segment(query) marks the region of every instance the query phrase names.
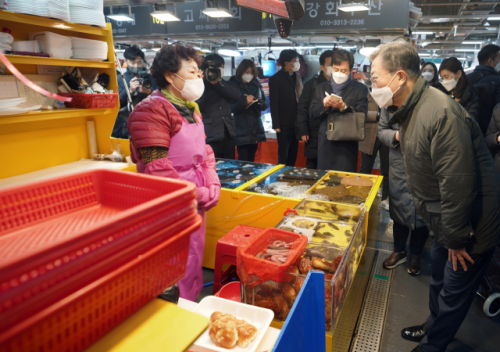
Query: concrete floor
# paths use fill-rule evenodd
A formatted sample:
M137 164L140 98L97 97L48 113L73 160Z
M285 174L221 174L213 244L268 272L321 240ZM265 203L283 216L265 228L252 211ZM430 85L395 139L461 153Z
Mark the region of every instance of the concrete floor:
M385 327L383 332L380 352L410 352L417 344L403 339L400 333L402 328L420 324L425 321L428 315L428 287L430 279L430 263L429 256L431 240L429 239L421 259L422 265L422 271L419 276L413 277L408 274L406 264L400 266L393 270L393 278L385 320ZM446 352L493 352L500 351L500 316L490 319L483 313L482 308L484 302L481 298L476 297L468 314L453 342L449 346ZM378 255L388 256L392 250L392 224L390 220L388 211L380 208L380 199L378 198L374 205L375 212L370 213L379 215L370 219L368 241L367 246L378 251ZM204 269L204 283L213 282L213 270ZM212 294L212 285L204 288L197 301ZM334 346L333 351L339 352L339 349ZM353 326L351 337L356 332Z

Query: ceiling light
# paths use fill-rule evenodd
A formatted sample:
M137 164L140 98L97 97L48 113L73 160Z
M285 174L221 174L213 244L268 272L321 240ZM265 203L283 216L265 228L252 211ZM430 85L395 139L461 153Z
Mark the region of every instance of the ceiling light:
M491 25L487 22L485 22L484 25L486 27L490 26Z
M455 49L455 52L478 52L481 50L477 49Z
M208 49L204 49L198 46L193 46L193 48L199 51L201 51L205 53L207 53L212 52Z
M113 14L113 8L114 7L110 6L110 14L107 15L108 18L116 21L127 22L131 22L136 20L132 17L131 10L131 6L128 6L129 10L129 15L122 13Z
M233 17L231 13L226 9L220 8L206 8L206 9L202 11L202 13L210 17L214 18Z
M417 54L421 57L429 57L432 55L429 54L421 53Z
M435 33L436 32L428 31L416 31L411 33L414 34L427 35L431 35Z
M150 49L156 52L160 51L162 48L161 47L159 48L152 48Z
M360 49L359 52L361 55L368 56L373 53L376 49L376 47L364 47Z
M354 46L348 46L344 47L340 47L340 49L348 50L352 49L356 49L358 47Z
M239 52L234 50L224 49L219 49L218 52L220 55L229 56L239 56L242 54Z
M470 44L479 45L483 43L482 41L463 41L462 44Z
M106 16L109 17L107 18L117 21L125 22L128 21L134 21L134 19L126 15L122 14L111 14Z
M340 10L344 12L349 12L366 11L370 10L370 1L352 1L349 3L345 3L345 4L341 1L337 6L338 10ZM346 0L344 1L348 1L350 0Z
M151 16L159 20L159 21L166 22L180 21L180 19L173 13L169 11L155 11L151 13Z
M500 21L500 16L495 16L491 17L488 17L487 20L490 21Z

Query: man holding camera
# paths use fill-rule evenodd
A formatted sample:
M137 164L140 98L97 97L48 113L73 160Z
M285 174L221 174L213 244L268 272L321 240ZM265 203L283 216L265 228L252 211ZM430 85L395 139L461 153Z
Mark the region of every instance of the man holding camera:
M148 96L155 90L158 89L151 76L148 72L144 52L135 46L125 49L124 56L127 66L127 70L123 76L129 89L132 100L132 105L135 106ZM131 108L128 105L128 96L121 74L118 78L120 105L120 110L113 129L112 137L128 139L129 135L127 128L127 123Z
M206 143L212 147L216 158L235 159L235 145L234 141L236 125L231 113L231 104L239 101L241 97L240 91L222 79L224 66L224 60L219 54L210 54L206 56L201 68L203 72L204 78L205 90L201 98L197 101L200 111L202 114L206 137Z

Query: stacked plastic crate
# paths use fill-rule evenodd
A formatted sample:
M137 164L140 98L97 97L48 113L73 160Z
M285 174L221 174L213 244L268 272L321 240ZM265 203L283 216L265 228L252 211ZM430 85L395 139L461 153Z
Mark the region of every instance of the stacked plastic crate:
M185 182L117 171L95 170L52 179L11 188L0 191L0 351L79 351L86 348L182 277L185 271L191 233L201 226L201 219L197 214L196 194L194 185Z

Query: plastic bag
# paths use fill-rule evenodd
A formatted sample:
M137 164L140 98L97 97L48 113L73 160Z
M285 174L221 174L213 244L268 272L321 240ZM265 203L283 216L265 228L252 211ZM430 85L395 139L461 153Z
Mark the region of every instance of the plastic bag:
M307 236L273 228L269 228L260 234L238 246L237 253L237 272L241 282L253 288L259 284L269 280L280 282L284 281L285 272L293 265L296 264L307 245ZM289 248L286 262L282 263L276 263L255 256L261 253L276 241L283 241L287 243Z

